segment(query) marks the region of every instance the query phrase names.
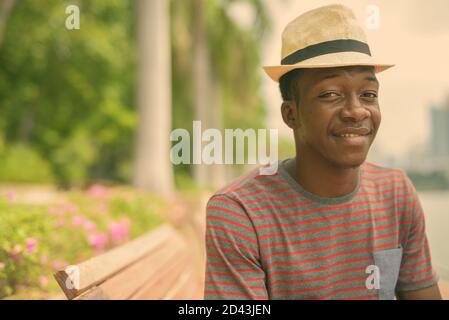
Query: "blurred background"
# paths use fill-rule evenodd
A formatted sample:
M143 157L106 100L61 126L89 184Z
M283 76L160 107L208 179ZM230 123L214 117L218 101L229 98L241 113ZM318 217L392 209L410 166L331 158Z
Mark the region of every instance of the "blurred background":
M180 127L192 133L192 121L201 120L203 130L209 128L274 128L279 130L279 159L294 156L293 136L282 121L280 113L281 100L277 85L264 75L260 66L278 64L280 59L281 33L286 24L304 11L336 1L251 0L156 0L62 1L0 0L0 299L53 299L64 298L51 273L71 264L76 264L134 239L165 223L172 224L192 243L198 262L198 282L204 270L203 240L205 203L212 192L252 167L247 165L172 165L170 158L170 132ZM443 282L449 280L449 251L447 247L449 224L449 66L446 59L449 55L449 4L446 0L348 1L338 1L352 8L365 28L373 53L388 63L395 63L396 67L379 74L382 123L368 160L387 167L405 169L418 190L424 209L433 262ZM379 28L369 28L370 4L379 8ZM79 29L74 22L77 14L66 10L71 4L79 8Z

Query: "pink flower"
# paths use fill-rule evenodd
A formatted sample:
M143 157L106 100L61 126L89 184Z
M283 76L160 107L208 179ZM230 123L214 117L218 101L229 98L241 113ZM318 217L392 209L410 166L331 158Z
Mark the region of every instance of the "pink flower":
M31 237L31 238L26 239L26 252L29 253L29 254L34 252L36 248L37 244L37 240L36 239Z
M96 229L96 223L90 220L86 220L84 223L84 227L87 232L90 233L95 231Z
M5 269L6 264L4 262L0 262L0 271L4 269Z
M70 203L69 203L67 204L66 205L66 210L69 212L74 213L78 212L78 206L74 204Z
M16 244L13 248L11 252L11 256L12 260L18 263L21 261L22 257L22 250L23 250L21 245L20 244Z
M55 223L57 227L60 227L65 226L66 222L64 218L60 218L55 222L57 223Z
M106 214L108 210L107 203L105 202L101 202L93 211L94 214L104 215Z
M62 260L54 260L52 263L52 265L53 269L57 271L62 269L66 267L67 266L67 262L66 262Z
M61 203L59 206L55 207L49 207L48 210L49 214L59 215L63 215L66 213L77 213L79 210L78 206L75 204L68 202L66 203Z
M109 232L113 243L116 244L120 243L127 239L129 235L129 230L130 222L128 218L123 218L120 222L116 223L110 222L108 225Z
M39 280L40 286L44 288L48 286L49 282L49 278L47 276L43 275L42 274L39 278Z
M107 196L108 195L108 191L106 187L103 186L98 184L94 184L89 188L87 192L89 196L96 198L102 198Z
M10 191L6 193L6 197L9 202L11 202L15 200L16 196L15 192L14 191Z
M89 244L94 248L97 252L102 250L106 247L108 240L107 235L104 233L98 233L96 234L90 234L88 237Z
M83 225L87 220L87 218L83 216L79 215L77 215L72 218L72 225L76 227Z

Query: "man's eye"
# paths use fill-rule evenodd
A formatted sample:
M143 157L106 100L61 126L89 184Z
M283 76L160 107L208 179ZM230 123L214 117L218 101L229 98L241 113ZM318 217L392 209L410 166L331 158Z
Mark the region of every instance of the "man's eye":
M367 98L374 99L378 97L377 93L373 92L366 92L362 94L362 96Z
M324 93L318 96L321 98L325 98L338 97L339 95L338 93L334 92L328 92Z

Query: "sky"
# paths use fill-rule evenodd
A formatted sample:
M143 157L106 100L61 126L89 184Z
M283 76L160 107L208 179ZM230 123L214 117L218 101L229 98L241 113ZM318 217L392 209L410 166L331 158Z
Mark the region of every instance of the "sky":
M397 66L377 75L381 85L379 100L382 116L382 122L374 146L375 150L396 158L406 157L411 149L427 147L430 131L430 119L429 110L432 105L441 105L449 95L449 62L449 1L445 0L382 0L378 1L350 0L333 1L319 0L300 1L296 0L265 0L272 20L272 28L265 41L262 54L262 65L276 65L280 63L281 41L281 34L286 24L304 12L328 4L339 3L349 6L354 12L366 32L372 53L381 60ZM261 69L263 80L262 93L268 106L268 127L278 128L281 136L292 137L290 130L283 124L280 112L281 101L277 83L268 78ZM368 16L367 9L369 5L379 6L380 20L380 30L371 30L365 27ZM234 13L244 21L250 12L243 7Z

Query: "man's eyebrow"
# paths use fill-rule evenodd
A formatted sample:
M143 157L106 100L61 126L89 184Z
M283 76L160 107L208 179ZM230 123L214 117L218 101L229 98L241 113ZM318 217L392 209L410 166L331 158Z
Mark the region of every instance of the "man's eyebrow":
M333 74L328 74L323 76L318 79L318 83L319 82L329 79L340 77L342 75L335 73L331 73ZM365 77L364 80L370 81L375 83L378 84L379 84L379 82L377 78L373 75L372 75Z
M332 74L328 74L323 76L318 79L319 82L329 79L334 78L341 76L341 75L334 73Z
M376 84L380 84L379 83L378 79L374 76L368 76L364 79L372 82L375 82Z

